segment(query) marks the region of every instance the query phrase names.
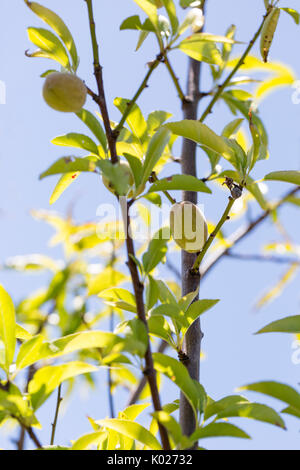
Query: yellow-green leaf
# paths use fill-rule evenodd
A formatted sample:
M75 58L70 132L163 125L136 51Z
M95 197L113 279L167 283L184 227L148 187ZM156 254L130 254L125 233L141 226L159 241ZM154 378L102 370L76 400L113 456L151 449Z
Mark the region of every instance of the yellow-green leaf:
M43 57L51 59L56 61L66 68L69 68L69 58L67 53L63 45L60 41L52 32L42 28L28 28L28 36L30 41L41 49L28 55L32 57Z
M104 419L95 422L105 428L111 429L115 431L132 439L136 440L141 443L153 450L161 450L161 446L157 439L144 427L137 423L130 420L112 419Z
M47 399L54 390L64 381L79 375L94 372L98 370L97 367L81 362L76 361L54 366L47 366L40 369L34 374L33 379L29 382L28 391L31 397L31 402L34 410L40 407Z
M49 9L37 3L26 0L26 3L31 10L37 15L55 31L64 43L69 51L73 61L73 67L75 71L78 67L79 63L78 56L75 43L71 33L69 29L61 18L55 13Z
M8 371L9 366L13 361L15 351L16 341L16 329L15 310L13 302L11 298L5 289L0 284L0 336L4 344L5 352L5 362L6 370Z

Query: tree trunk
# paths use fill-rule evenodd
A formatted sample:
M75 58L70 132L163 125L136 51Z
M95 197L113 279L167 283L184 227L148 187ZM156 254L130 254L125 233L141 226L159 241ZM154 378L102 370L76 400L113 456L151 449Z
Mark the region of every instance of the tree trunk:
M199 380L200 364L200 357L202 333L201 331L200 320L197 320L189 329L186 335L183 348L183 352L187 358L185 364L191 377L196 380ZM187 92L188 102L183 104L183 109L184 119L197 119L197 114L200 94L199 89L200 71L201 65L197 60L189 59ZM193 265L197 255L182 251L182 296L194 291L199 287L199 277L190 274L190 270ZM197 148L196 143L190 140L184 139L183 143L181 159L182 163L182 173L196 176L196 152ZM182 428L182 432L186 435L191 435L195 429L195 420L194 413L189 403L183 394L181 394L180 403L180 423ZM182 197L184 201L189 201L197 205L197 192L184 191Z

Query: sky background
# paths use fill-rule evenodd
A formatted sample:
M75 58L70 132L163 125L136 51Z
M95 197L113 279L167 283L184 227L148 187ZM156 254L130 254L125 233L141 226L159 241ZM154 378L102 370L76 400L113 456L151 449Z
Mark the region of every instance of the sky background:
M6 105L0 105L0 228L1 232L0 263L12 256L41 252L60 259L60 248L50 248L47 244L52 231L48 226L34 220L30 215L30 209L49 209L49 197L56 183L56 177L38 181L39 174L67 151L49 143L53 137L69 132L87 132L75 116L58 113L47 107L41 97L42 81L39 75L52 66L44 59L27 59L24 50L34 48L27 39L26 28L30 26L43 26L21 0L2 0L1 5L0 25L1 57L0 80L5 82L7 90ZM253 336L254 332L273 320L299 313L299 277L285 290L284 295L258 313L253 307L255 301L265 288L278 279L286 267L267 263L245 262L225 260L218 265L201 285L201 297L223 299L212 312L203 318L202 324L205 335L203 346L206 357L201 369L201 380L209 395L216 399L231 394L239 386L259 380L276 380L297 387L300 379L300 366L292 363L292 337L281 335ZM138 9L133 0L95 1L95 14L107 95L112 119L118 120L119 112L111 105L115 96L132 97L144 76L147 63L155 57L156 51L152 40L147 40L141 51L134 52L137 39L137 32L119 31L119 26L124 18L137 13ZM284 88L263 101L260 111L270 137L270 160L259 164L255 176L260 179L268 172L278 169L299 169L300 143L299 127L300 107L292 103L292 88ZM247 43L257 29L264 11L263 0L208 0L206 31L222 35L230 24L237 24L237 38ZM64 411L57 430L57 442L63 445L91 430L86 415L99 420L107 415L106 391L104 381L100 377L97 393L87 395L85 390L79 389ZM215 449L300 449L299 419L287 418L288 431L284 432L271 426L239 420L237 424L249 432L253 439L249 441L218 439L200 442L202 446ZM76 41L81 61L78 75L94 88L89 30L85 2L81 0L44 0L44 4L58 13L68 24ZM55 205L53 209L64 214L73 202L75 220L82 222L96 218L96 209L101 202L113 202L113 198L99 182L96 176L83 174ZM171 111L175 120L181 119L180 103L164 67L158 67L151 79L150 86L138 101L145 115L156 109ZM298 51L299 29L288 15L282 15L271 53L271 59L289 64L294 70L296 77L300 77L300 64ZM43 277L0 272L0 280L16 302L43 283ZM268 221L238 248L237 252L258 254L264 242L280 241L280 236ZM224 192L214 197L200 195L200 202L204 204L206 216L209 220L216 220L224 208ZM286 207L281 212L281 219L297 244L300 234L299 213L295 207ZM54 397L42 408L38 416L45 427L40 433L42 442L48 442L50 432L49 423L54 414ZM207 121L216 132L220 132L231 116L222 105L218 105ZM170 59L184 87L188 59L183 53L175 52ZM277 196L288 190L288 185L269 183L270 195ZM204 176L208 170L206 156L200 155L198 162L199 176ZM280 411L283 404L253 394L248 397L273 405ZM167 382L163 394L163 401L177 398L175 392ZM0 447L14 448L6 435L0 432ZM295 0L285 0L280 5L298 9L300 3ZM210 89L209 75L205 71L201 85L203 90ZM119 409L126 403L126 396L120 392L115 403ZM92 111L97 110L90 100L87 107ZM235 227L234 222L227 226L227 233ZM245 46L236 46L236 53L242 51ZM253 214L260 212L254 205ZM170 166L166 175L174 169ZM174 261L179 265L179 257Z

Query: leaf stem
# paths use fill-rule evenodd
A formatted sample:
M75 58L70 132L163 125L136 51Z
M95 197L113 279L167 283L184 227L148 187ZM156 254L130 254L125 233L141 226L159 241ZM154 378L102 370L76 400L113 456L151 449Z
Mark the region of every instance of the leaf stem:
M270 12L268 10L264 16L261 24L259 28L250 42L244 53L241 57L232 71L221 85L219 86L217 91L210 102L199 120L202 123L206 118L212 111L215 104L218 100L229 83L236 73L244 63L245 60L255 44L260 35L263 28L265 22Z
M191 270L193 274L198 274L199 272L199 268L204 257L213 242L220 230L224 224L229 218L229 214L235 201L230 195L229 200L229 201L225 210L220 220L214 230L210 235L207 240L202 250L199 255L198 255L194 264Z
M54 445L55 434L58 420L60 405L63 399L61 396L61 394L62 384L60 384L58 388L56 406L54 420L52 426L52 430L51 434L50 445Z
M148 82L154 70L156 69L160 62L158 59L157 59L152 62L146 75L144 79L133 98L132 99L128 104L127 108L122 117L119 123L115 129L113 131L113 135L116 139L118 137L123 127L126 120L133 108L136 102L144 90L148 86Z

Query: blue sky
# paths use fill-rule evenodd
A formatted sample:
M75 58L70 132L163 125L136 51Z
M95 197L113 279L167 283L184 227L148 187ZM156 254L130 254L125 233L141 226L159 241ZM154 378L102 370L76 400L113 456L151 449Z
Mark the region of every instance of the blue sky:
M0 80L5 82L7 89L7 105L0 105L0 224L1 230L0 263L10 256L41 252L60 258L60 249L50 249L47 245L52 229L32 219L29 213L31 209L49 209L49 197L55 184L55 177L39 181L38 175L62 154L61 149L52 145L50 141L53 137L72 131L81 132L83 128L76 116L57 113L46 106L41 98L42 80L39 75L51 65L40 59L28 59L23 52L32 46L27 40L26 27L42 25L20 0L2 2L0 20L1 57ZM203 321L205 336L203 344L206 357L201 370L202 382L208 393L216 399L231 393L240 385L261 380L278 380L297 387L300 375L300 367L292 364L292 338L285 335L253 336L253 333L270 321L299 313L299 278L287 288L283 296L257 314L252 306L264 287L272 284L284 270L283 266L225 260L207 278L201 287L201 297L206 298L219 298L223 300ZM140 52L134 53L137 37L134 32L119 32L119 26L124 18L138 12L133 0L117 0L113 2L95 1L95 13L107 94L112 119L118 119L119 113L111 103L116 96L131 97L144 76L147 63L155 57L156 50L152 41L148 39ZM292 89L286 88L264 100L260 111L271 138L269 160L260 164L255 175L260 179L269 171L279 169L299 169L300 141L299 129L300 107L292 103ZM236 24L238 28L237 39L248 42L260 23L263 12L263 0L208 0L207 22L206 31L222 35L230 24ZM284 432L267 425L239 421L254 439L248 442L222 439L202 443L212 449L300 449L299 420L287 419L288 431ZM90 86L94 87L90 41L85 4L84 0L45 0L44 3L62 16L72 31L78 46L81 63L78 73ZM70 189L56 204L54 210L64 213L75 200L74 213L77 221L95 219L98 203L113 200L94 175L82 175ZM78 410L74 396L59 425L57 435L58 443L67 444L67 437L74 439L90 428L85 416L90 415L99 420L107 414L105 386L101 383L100 390L88 397ZM164 69L160 66L151 79L150 86L138 102L145 114L157 109L172 111L175 120L181 118L180 103ZM271 54L271 59L289 64L300 78L300 64L297 51L299 40L299 29L286 14L282 16ZM40 276L28 277L0 271L0 281L17 301L42 283ZM262 243L281 239L268 221L236 250L245 253L258 253ZM280 213L296 244L300 234L297 209L288 206ZM205 205L206 217L215 221L225 205L222 194L214 198L208 196L200 199ZM231 117L221 104L206 122L219 132ZM183 86L188 62L182 53L176 52L171 59ZM54 403L52 399L41 411L40 418L46 424L52 416ZM288 185L271 183L270 194L275 196L286 191ZM198 167L200 177L207 172L207 161L201 156ZM297 9L299 1L285 0L280 5ZM4 435L0 433L0 447L13 447ZM283 408L280 403L250 396L274 405L278 411ZM40 437L47 441L50 430L47 423ZM204 91L209 87L208 74L204 73L202 84ZM169 399L174 392L167 384L163 397ZM116 403L122 408L126 397L120 393ZM95 105L89 101L89 110L94 111ZM246 46L236 46L238 52Z

